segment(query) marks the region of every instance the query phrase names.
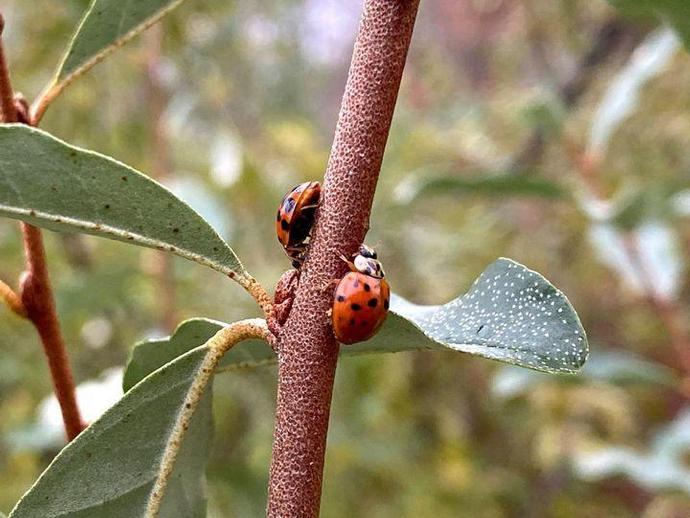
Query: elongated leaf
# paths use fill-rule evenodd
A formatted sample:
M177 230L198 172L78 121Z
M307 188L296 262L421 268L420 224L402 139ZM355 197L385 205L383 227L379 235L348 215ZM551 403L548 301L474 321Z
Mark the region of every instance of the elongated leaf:
M243 277L247 275L236 255L202 217L162 186L134 169L103 155L71 146L40 130L22 125L0 125L0 215L23 220L35 225L57 231L89 233L142 246L166 250L215 269L232 277Z
M152 488L161 471L161 459L175 421L184 403L188 390L198 374L208 349L203 346L190 351L152 374L127 393L122 399L66 447L61 452L12 511L10 518L70 518L97 517L102 518L143 517ZM160 517L201 518L205 516L204 473L212 435L211 410L211 392L207 390L190 423L162 503Z
M625 13L635 16L654 16L660 20L673 26L685 42L686 48L690 49L690 3L685 0L608 0L615 6Z
M571 373L576 371L584 364L588 351L586 336L575 312L565 296L540 275L511 260L502 258L493 263L478 279L467 294L441 306L419 306L396 296L392 297L390 314L380 332L368 341L340 348L340 354L344 356L369 353L451 349L542 371ZM171 339L144 342L137 346L125 374L125 391L143 373L204 342L225 324L205 319L191 319L180 325ZM262 341L240 343L226 355L220 365L222 371L274 362L276 358L269 346Z
M183 0L93 0L74 34L53 81L48 90L57 93L77 77L84 73L111 53L154 23L182 2Z
M421 178L416 174L400 184L395 193L399 203L410 203L423 196L443 194L444 195L476 195L505 197L509 196L551 198L559 198L564 196L564 192L558 184L544 179L526 177L521 175L512 175L503 174L471 177L461 177L448 175L435 177Z

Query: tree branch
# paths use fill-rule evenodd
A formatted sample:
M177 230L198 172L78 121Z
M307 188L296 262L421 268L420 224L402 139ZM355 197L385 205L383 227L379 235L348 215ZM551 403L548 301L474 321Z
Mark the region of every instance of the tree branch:
M26 257L26 267L21 284L21 301L27 316L36 328L42 341L52 377L56 396L60 406L67 435L70 441L77 436L84 427L77 405L75 387L64 342L58 321L52 289L47 268L42 236L39 229L23 222L21 226L24 239L24 245ZM0 100L3 116L3 122L18 122L20 113L17 108L22 106L22 101L14 97L2 42L0 38ZM0 37L4 26L4 19L0 14ZM22 122L26 122L22 114Z
M369 228L369 216L418 6L419 0L366 0L324 183L322 201L315 225L309 254L304 264L291 312L280 335L279 382L273 452L269 486L268 517L289 516L316 517L319 512L326 437L338 349L328 315L332 305L333 292L330 281L343 275L347 267L338 255L355 252Z

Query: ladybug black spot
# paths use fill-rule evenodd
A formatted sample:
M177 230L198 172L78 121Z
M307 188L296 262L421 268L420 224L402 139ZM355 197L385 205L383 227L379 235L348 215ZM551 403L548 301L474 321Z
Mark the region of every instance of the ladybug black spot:
M351 309L354 311L358 311L362 309L361 305L360 305L356 303L352 303L354 304L351 304Z
M345 299L346 298L342 295L338 295L337 297L337 301L339 302L343 302Z
M371 287L368 283L364 283L364 287L365 291L369 292L370 290L371 292Z
M281 229L285 231L287 231L289 228L289 224L286 219L282 219L281 224Z
M367 305L372 308L373 308L377 307L378 303L378 299L376 298L372 298L368 301Z
M352 318L350 320L350 325L355 325L355 320L356 319Z
M361 326L363 327L367 326L368 322L366 320L362 320L360 323Z
M385 299L384 303L384 307L387 311L389 308L389 300L387 299Z

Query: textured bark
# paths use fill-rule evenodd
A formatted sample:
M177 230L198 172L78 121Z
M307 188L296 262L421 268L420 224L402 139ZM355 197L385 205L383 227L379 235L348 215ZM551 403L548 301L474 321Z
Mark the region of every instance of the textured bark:
M370 211L418 6L419 0L366 0L323 187L322 200L314 229L309 253L303 267L292 308L280 337L279 382L275 433L269 486L268 517L316 517L319 511L326 438L338 349L332 330L328 312L332 305L333 280L341 277L348 268L338 255L354 253L368 231Z

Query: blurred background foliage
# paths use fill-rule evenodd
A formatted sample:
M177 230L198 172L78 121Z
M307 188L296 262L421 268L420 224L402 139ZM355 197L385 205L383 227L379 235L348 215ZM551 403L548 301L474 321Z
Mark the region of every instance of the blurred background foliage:
M687 264L690 235L690 58L672 32L648 17L625 18L604 0L435 0L422 3L375 202L368 242L378 247L394 291L418 303L440 304L463 292L486 265L499 256L509 256L544 274L570 297L588 331L593 353L581 377L550 377L452 353L415 353L346 359L338 366L322 502L323 517L471 516L475 517L690 516L690 345ZM323 177L361 4L335 0L273 0L233 2L190 0L164 19L163 30L144 34L73 84L48 112L42 127L68 142L103 152L161 179L212 222L260 281L271 287L289 264L274 236L273 213L284 192L299 182ZM203 267L116 242L47 233L50 267L69 350L87 416L92 419L118 396L120 370L135 342L169 333L171 324L196 315L230 321L259 313L240 288ZM33 327L1 309L0 313L0 510L8 511L64 443L47 370ZM216 378L216 437L209 472L209 517L260 516L264 510L274 413L275 368L259 368ZM5 0L5 39L16 89L33 99L50 77L87 0ZM23 266L17 222L0 220L0 279L16 280Z

